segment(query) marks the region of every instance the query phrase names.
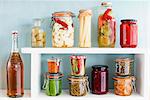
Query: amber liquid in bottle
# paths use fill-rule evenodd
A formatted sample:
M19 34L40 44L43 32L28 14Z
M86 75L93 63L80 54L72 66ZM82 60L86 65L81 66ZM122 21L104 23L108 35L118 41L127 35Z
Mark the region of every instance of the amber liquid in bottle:
M12 50L9 58L7 64L6 68L7 74L7 95L10 97L16 98L17 97L22 97L24 94L24 67L23 62L20 55L18 48L18 34L17 32L13 32L12 35Z

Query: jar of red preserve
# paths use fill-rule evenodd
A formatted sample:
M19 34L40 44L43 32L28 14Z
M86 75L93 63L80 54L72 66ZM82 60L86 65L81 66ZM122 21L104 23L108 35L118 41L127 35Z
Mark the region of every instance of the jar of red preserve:
M92 93L95 94L100 94L98 95L102 94L106 94L108 91L108 66L102 65L96 65L92 66L93 70L92 71Z
M137 47L138 39L138 31L137 20L131 19L123 19L125 20L121 20L120 31L120 44L122 48L133 48Z

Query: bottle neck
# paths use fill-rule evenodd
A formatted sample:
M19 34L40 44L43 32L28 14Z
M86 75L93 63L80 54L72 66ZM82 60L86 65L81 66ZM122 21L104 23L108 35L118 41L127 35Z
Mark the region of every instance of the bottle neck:
M19 52L18 45L18 35L16 34L12 34L12 48L11 52Z

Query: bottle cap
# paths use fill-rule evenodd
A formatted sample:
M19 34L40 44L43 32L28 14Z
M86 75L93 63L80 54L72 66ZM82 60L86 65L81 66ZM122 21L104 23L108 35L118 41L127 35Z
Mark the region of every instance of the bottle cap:
M34 26L41 26L41 21L43 21L39 18L35 18L37 19L34 19Z

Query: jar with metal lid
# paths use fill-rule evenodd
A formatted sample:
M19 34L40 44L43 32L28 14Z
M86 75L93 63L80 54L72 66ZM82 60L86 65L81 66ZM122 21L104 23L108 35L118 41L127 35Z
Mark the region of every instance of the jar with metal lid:
M59 73L55 74L51 74L47 72L46 74L45 72L45 77L44 81L43 88L44 89L46 94L49 96L57 96L61 94L62 90L62 80L63 74Z
M123 19L122 21L121 19L120 32L120 44L122 48L133 48L137 47L138 39L138 31L137 20L133 19Z
M61 60L60 58L55 58L53 57L47 60L48 62L48 72L51 73L59 73L60 68L60 64Z
M70 55L71 65L71 75L78 76L84 76L85 74L85 70L86 60L86 56L78 55L72 55L71 57Z
M70 82L69 81L70 86L69 91L70 91L70 95L75 96L84 96L88 93L89 89L89 85L88 78L87 76L71 76L68 78Z
M92 69L92 93L97 94L106 94L108 91L108 66L104 65L96 65L92 66L93 71Z
M112 3L110 2L102 2L101 5L100 14L98 18L98 43L99 47L102 47L111 48L115 47L116 37L116 21L114 15L113 17L112 7Z
M119 58L115 60L116 64L116 75L123 76L131 75L131 63L134 61L132 59L128 58Z
M125 96L129 96L133 93L131 92L134 91L136 92L135 82L136 78L133 76L127 76L125 77L116 77L112 78L114 79L114 92L116 95Z
M67 11L64 11L60 12L56 12L52 14L52 24L51 22L52 30L52 46L55 47L62 48L73 47L74 43L74 29L73 20L74 14L71 12Z

